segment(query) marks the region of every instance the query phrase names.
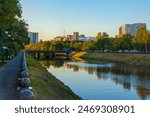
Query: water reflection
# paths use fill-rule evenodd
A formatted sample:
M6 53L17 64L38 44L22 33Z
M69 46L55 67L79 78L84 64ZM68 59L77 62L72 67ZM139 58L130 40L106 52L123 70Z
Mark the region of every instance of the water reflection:
M50 66L50 65L54 67L54 68L58 68L63 66L64 65L64 61L62 60L55 60L51 61L40 61L40 62L42 65L43 66L46 68L49 68Z
M70 69L73 71L71 72L76 72L80 75L80 72L83 71L87 72L89 75L90 77L92 74L92 78L95 80L99 80L105 82L103 81L108 81L108 80L112 82L117 86L119 85L120 86L124 89L124 92L121 92L120 95L124 94L122 93L132 92L136 91L135 92L137 95L132 96L132 99L139 99L138 96L141 99L150 99L150 74L149 67L129 65L125 64L121 64L102 62L98 62L93 63L93 61L89 63L88 62L84 63L85 62L62 61L41 61L41 64L47 68L50 68L50 66L53 66L53 68L61 68ZM125 97L122 98L121 95L119 99L129 99L131 98ZM88 81L86 77L84 82ZM111 99L116 99L115 97ZM84 77L85 76L80 76L82 77ZM92 98L87 97L90 99ZM99 96L98 98L95 99L99 99ZM129 94L132 95L132 93ZM60 76L62 75L61 73ZM104 99L106 98L101 98ZM68 83L67 85L69 85Z

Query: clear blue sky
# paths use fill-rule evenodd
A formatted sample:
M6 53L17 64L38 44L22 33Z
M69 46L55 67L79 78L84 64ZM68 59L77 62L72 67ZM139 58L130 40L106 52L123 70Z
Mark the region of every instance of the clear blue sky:
M40 39L49 39L56 36L61 35L63 35L65 29L66 34L72 34L72 32L77 31L81 33L79 34L84 34L87 36L94 36L99 32L107 32L109 35L114 36L119 33L118 32L118 27L124 23L131 23L142 22L147 23L147 27L149 28L150 24L150 0L21 0L21 2L23 9L23 17L27 22L29 25L29 30L35 32L39 32L40 34Z

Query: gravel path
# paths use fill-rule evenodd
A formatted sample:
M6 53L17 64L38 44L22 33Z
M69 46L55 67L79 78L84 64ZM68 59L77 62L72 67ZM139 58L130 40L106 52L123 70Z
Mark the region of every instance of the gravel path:
M12 60L8 62L8 63L1 67L0 68L0 100L16 100L17 98L17 90L16 92L17 86L17 80L18 74L20 70L21 66L21 62L22 54L21 52L19 55Z

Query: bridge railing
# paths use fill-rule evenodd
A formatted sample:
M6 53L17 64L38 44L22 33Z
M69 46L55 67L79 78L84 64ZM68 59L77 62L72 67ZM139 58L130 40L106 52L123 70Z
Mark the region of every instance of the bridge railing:
M22 54L21 67L20 75L18 79L18 89L17 87L18 95L18 99L21 100L32 100L34 96L31 85L31 81L30 80L27 66L26 61L25 53L23 50Z
M57 59L60 60L58 59L62 60L60 59L65 60L67 59L67 60L71 58L70 55L72 51L62 50L27 50L26 53L30 55L39 60L46 59L51 60L55 60Z

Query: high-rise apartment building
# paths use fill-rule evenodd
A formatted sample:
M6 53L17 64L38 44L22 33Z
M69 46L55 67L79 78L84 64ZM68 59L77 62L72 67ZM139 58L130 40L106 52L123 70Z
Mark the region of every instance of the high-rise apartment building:
M33 44L39 43L38 42L38 32L29 32L28 35L30 39L30 43Z
M119 28L119 35L128 34L130 34L132 36L136 36L136 34L138 30L141 26L144 26L146 29L146 23L135 23L133 24L124 24L120 27Z

